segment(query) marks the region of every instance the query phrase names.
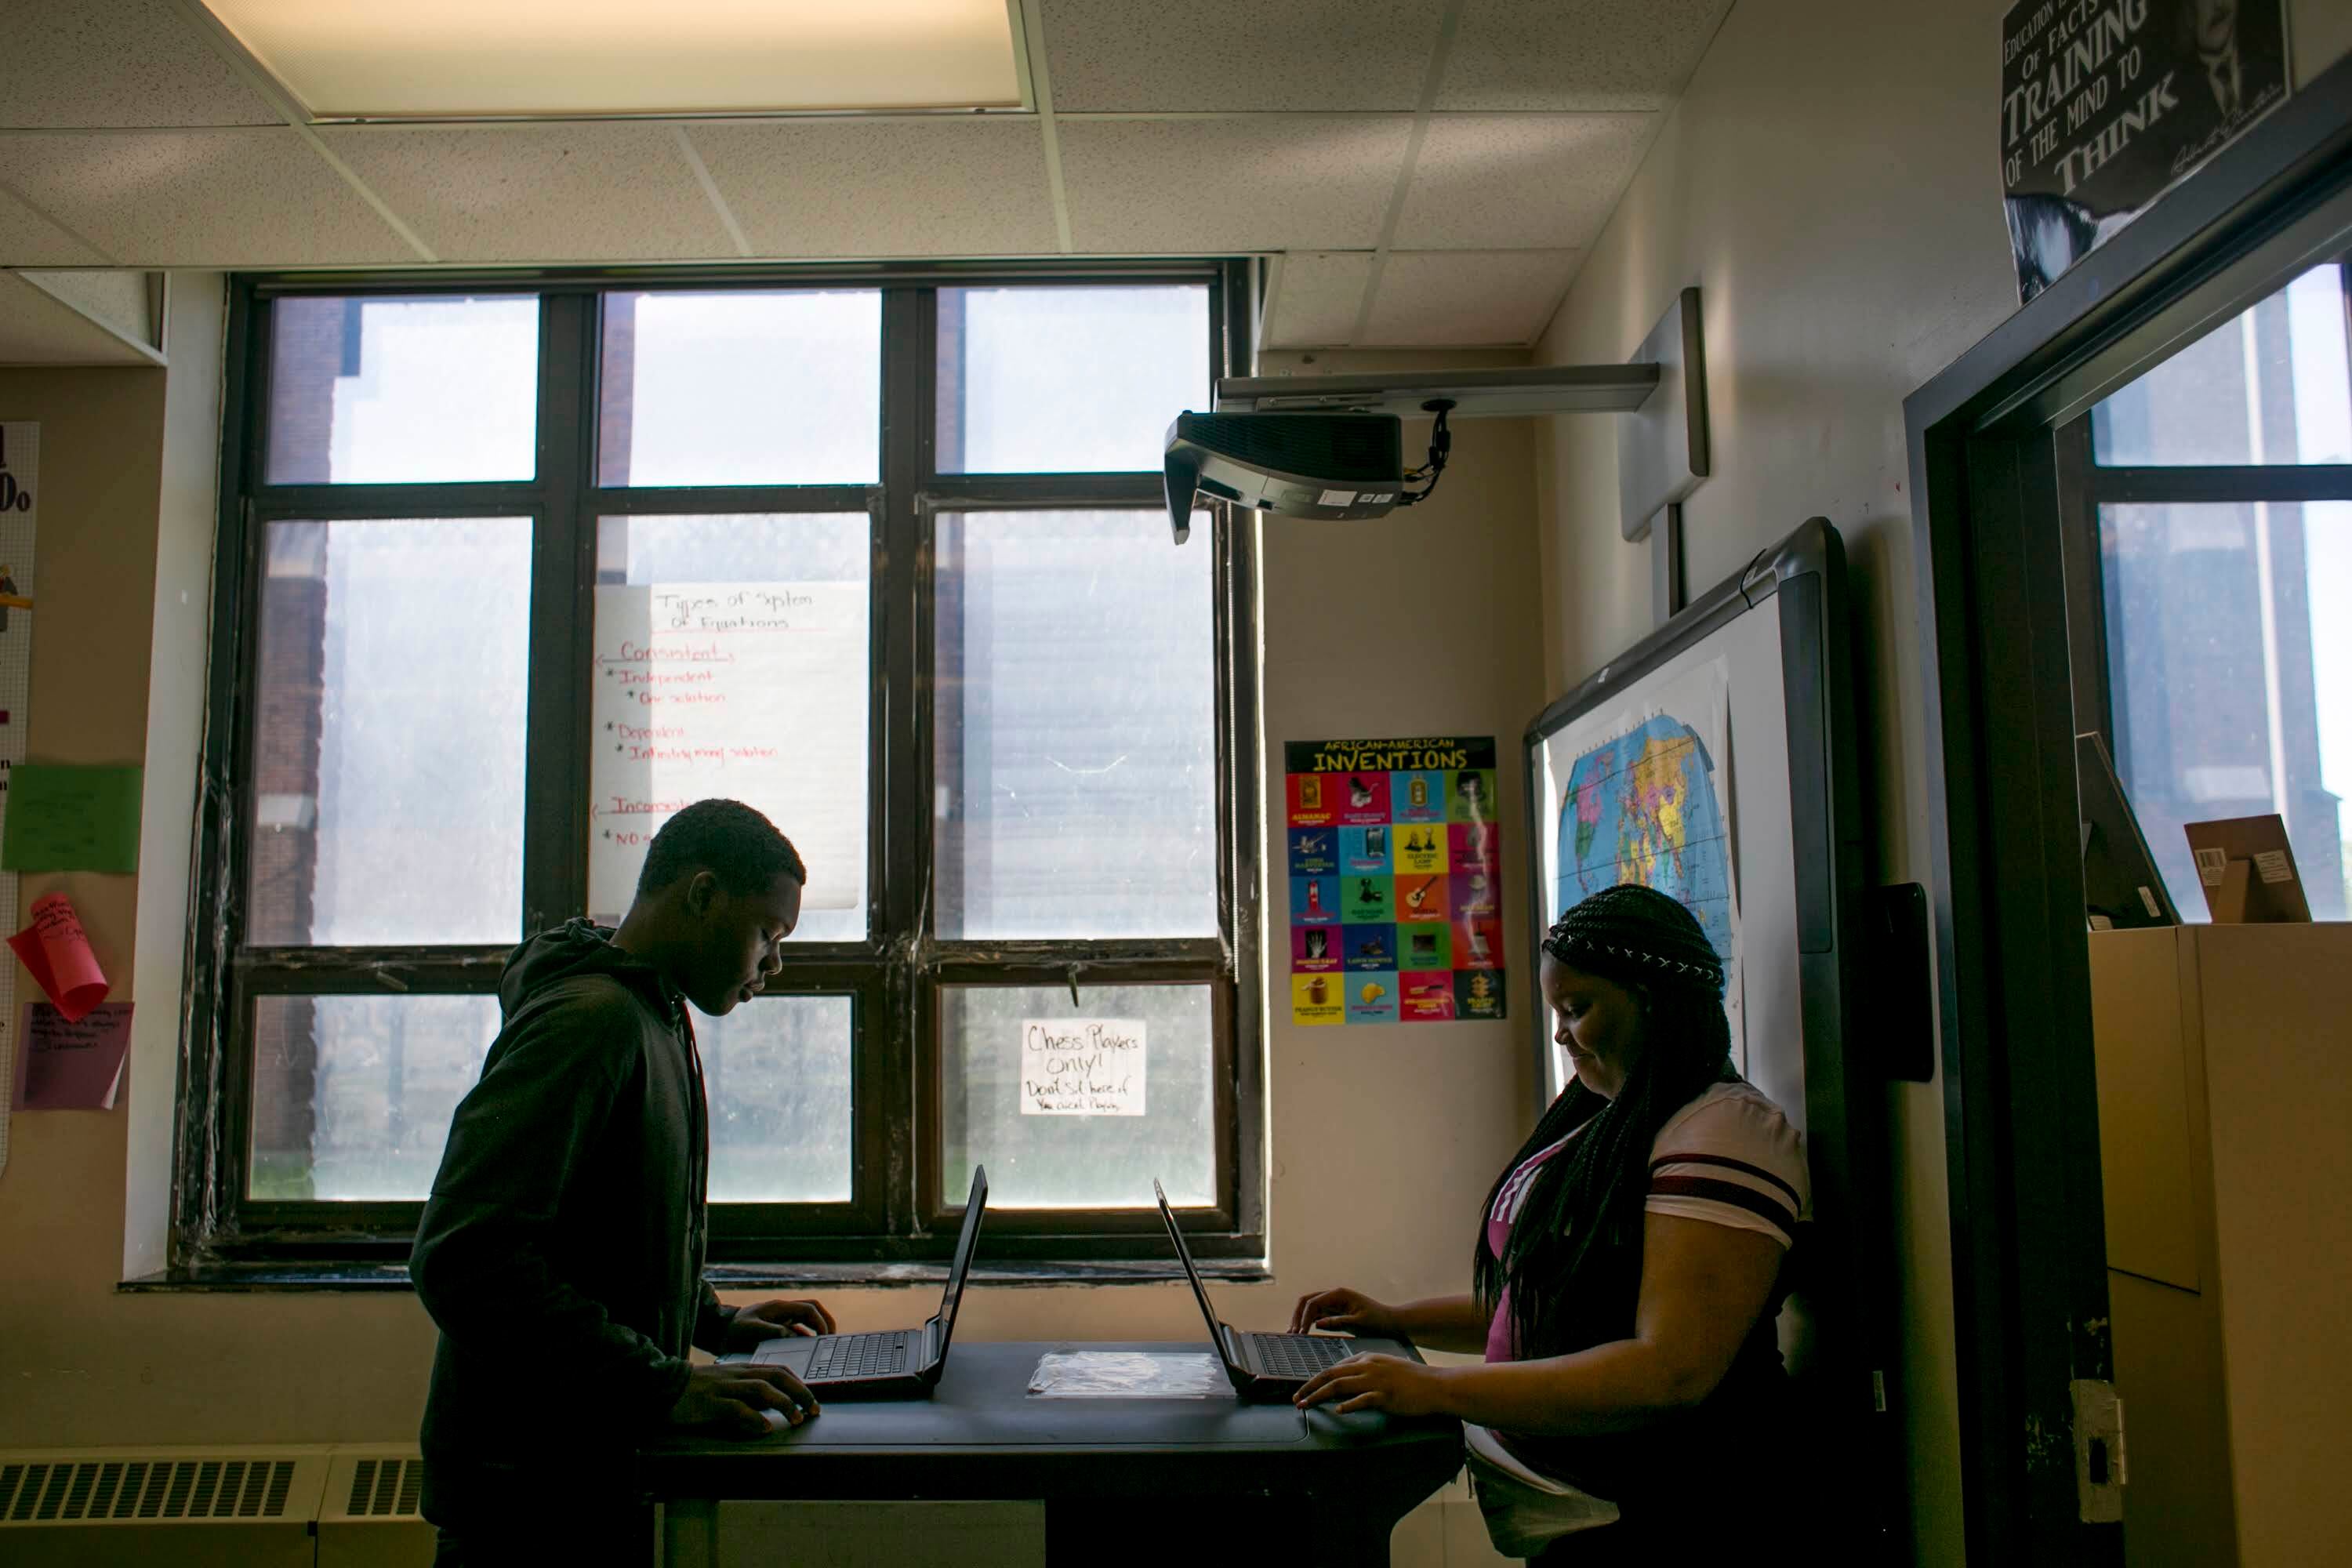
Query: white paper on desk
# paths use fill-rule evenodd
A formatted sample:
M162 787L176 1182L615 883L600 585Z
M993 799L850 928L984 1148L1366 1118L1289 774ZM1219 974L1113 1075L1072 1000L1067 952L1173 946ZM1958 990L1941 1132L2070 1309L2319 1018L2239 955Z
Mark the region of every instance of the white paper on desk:
M1031 1395L1057 1398L1234 1398L1233 1387L1214 1356L1202 1352L1050 1352L1042 1356L1027 1389Z

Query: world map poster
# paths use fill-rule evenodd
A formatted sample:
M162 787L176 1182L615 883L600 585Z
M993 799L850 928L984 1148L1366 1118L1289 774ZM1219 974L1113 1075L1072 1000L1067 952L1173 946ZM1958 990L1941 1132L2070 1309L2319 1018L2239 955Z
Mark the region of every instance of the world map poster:
M1559 798L1549 915L1553 918L1608 886L1635 882L1673 897L1693 914L1726 966L1734 1041L1742 1041L1738 930L1727 742L1727 666L1720 658L1694 668L1643 697L1566 729L1549 742L1549 769Z
M1286 743L1286 830L1290 914L1290 990L1293 1022L1310 1026L1502 1019L1506 1015L1495 739L1438 737Z

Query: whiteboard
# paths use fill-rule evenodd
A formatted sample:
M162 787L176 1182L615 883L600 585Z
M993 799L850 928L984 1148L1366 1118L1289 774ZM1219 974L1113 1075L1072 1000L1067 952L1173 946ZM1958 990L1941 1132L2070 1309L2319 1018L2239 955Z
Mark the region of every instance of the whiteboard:
M1717 666L1728 675L1725 755L1716 760L1717 790L1727 800L1738 935L1738 958L1727 990L1734 1024L1734 1064L1803 1130L1805 1097L1803 1032L1798 963L1797 899L1780 617L1777 597L1769 596L1620 686L1609 680L1616 666L1607 667L1582 689L1592 700L1563 715L1556 704L1529 753L1538 789L1529 796L1540 816L1529 831L1540 858L1536 891L1539 928L1548 928L1559 913L1558 832L1569 767L1587 742L1576 720L1587 711L1648 707L1645 699ZM1565 1084L1566 1065L1549 1036L1548 1013L1541 1051L1543 1096L1548 1103Z

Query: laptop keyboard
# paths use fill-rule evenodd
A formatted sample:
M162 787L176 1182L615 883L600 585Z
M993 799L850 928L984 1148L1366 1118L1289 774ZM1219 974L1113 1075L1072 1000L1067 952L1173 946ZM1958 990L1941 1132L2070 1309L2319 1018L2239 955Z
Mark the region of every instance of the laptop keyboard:
M1355 1342L1349 1338L1289 1334L1254 1334L1248 1336L1265 1375L1303 1380L1358 1352Z
M819 1341L804 1375L807 1381L847 1379L894 1374L906 1371L909 1334L903 1331L824 1337Z

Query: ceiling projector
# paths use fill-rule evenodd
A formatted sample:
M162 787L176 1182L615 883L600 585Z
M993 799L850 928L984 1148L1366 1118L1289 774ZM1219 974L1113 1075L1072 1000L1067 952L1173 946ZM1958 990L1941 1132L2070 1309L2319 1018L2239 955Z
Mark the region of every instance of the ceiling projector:
M1375 519L1413 498L1406 490L1400 418L1393 415L1346 413L1181 413L1167 431L1164 489L1176 543L1185 542L1196 493L1286 516L1338 521Z

